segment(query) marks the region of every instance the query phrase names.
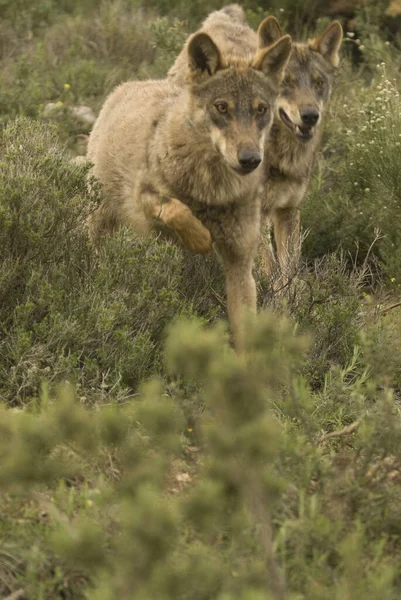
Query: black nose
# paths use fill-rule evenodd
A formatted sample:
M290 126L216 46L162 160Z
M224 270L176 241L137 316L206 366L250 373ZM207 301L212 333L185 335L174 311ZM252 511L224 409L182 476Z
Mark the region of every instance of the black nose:
M257 168L260 164L262 162L262 158L260 152L252 150L243 149L239 151L238 156L238 160L240 165L243 170L247 172L251 172Z
M319 112L316 108L312 107L308 107L300 110L300 115L303 123L308 126L314 126L318 122L319 116Z

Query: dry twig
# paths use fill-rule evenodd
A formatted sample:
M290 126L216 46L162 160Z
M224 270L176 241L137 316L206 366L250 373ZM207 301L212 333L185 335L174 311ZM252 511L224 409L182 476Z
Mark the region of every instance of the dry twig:
M399 301L379 311L380 316L381 315L385 315L388 312L393 309L401 306L401 301Z
M7 596L4 600L21 600L25 598L26 598L25 593L23 589L20 589L16 591Z
M339 430L323 434L318 440L318 444L321 444L329 439L341 437L352 434L359 426L363 418L359 418L351 424L345 427L341 430Z

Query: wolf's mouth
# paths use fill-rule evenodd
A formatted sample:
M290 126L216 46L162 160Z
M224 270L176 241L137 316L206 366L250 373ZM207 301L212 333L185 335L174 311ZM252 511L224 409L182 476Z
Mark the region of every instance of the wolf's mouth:
M293 134L296 138L304 142L311 140L313 136L314 130L313 126L304 125L300 126L295 124L290 118L284 110L280 107L279 113L281 120Z
M238 174L242 176L245 176L250 174L254 172L255 168L234 167L231 168Z

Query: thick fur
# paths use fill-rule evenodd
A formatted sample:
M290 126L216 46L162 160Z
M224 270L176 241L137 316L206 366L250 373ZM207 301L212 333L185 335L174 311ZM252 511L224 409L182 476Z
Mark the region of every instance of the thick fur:
M321 135L322 118L330 96L334 71L339 62L339 50L342 39L342 31L339 22L334 22L317 38L304 43L293 43L290 59L286 68L286 74L281 86L271 131L265 142L264 176L260 188L262 211L262 230L268 225L273 226L282 284L292 275L299 261L300 247L300 225L299 208L307 189ZM241 13L241 18L233 18L225 9L211 13L200 28L218 42L223 58L229 63L237 60L240 55L246 56L277 41L283 34L277 21L269 16L260 25L257 34L247 24L242 10L237 4L228 8L237 15ZM185 78L185 72L182 68L185 46L169 73L169 77L182 84ZM265 240L263 251L266 268L271 274L275 270L276 260L270 242ZM301 113L310 110L318 114L318 122L311 127L303 125Z
M227 64L235 64L242 61L251 61L260 48L264 48L274 43L283 35L279 28L275 28L276 19L270 17L266 18L261 24L257 33L249 27L244 11L238 4L232 4L220 10L212 12L205 20L198 32L189 37L173 65L168 73L168 77L180 84L184 84L187 74L187 50L192 38L200 32L205 32L210 36L219 48Z
M225 7L224 9L211 13L206 19L199 30L207 33L213 40L222 52L227 62L231 63L241 60L252 60L258 48L258 39L256 34L248 25L244 11L240 6L235 4ZM187 55L188 47L192 39L195 34L189 37L171 69L168 73L168 77L173 78L177 83L184 84L187 73Z
M260 235L260 198L258 194L263 170L254 166L245 172L241 157L245 155L262 160L266 135L271 127L278 90L291 49L288 35L269 48L258 51L249 59L239 59L231 65L223 59L219 48L207 34L202 32L192 37L186 48L186 85L177 85L173 80L130 82L121 85L110 95L102 109L89 140L88 158L94 164L93 174L102 184L105 201L93 216L91 226L93 236L129 223L139 235L146 235L155 230L166 231L169 224L179 234L180 209L176 210L178 198L183 205L181 231L192 218L191 211L210 232L225 267L228 311L237 349L241 347L240 313L244 305L254 312L256 308L256 294L252 266ZM168 216L163 219L166 204Z
M307 190L322 132L322 119L331 94L334 71L339 61L338 53L342 38L342 30L338 22L333 22L319 38L306 43L294 43L276 106L275 119L267 142L268 146L264 168L265 180L262 189L262 225L273 225L278 258L282 276L282 283L286 282L294 273L298 265L300 252L300 219L299 208ZM317 123L308 130L305 138L297 136L298 128L294 133L294 126L303 128L301 112L312 108L319 115ZM274 260L271 247L269 243L265 247L266 268L271 271L274 264ZM291 118L290 128L282 119L282 111Z

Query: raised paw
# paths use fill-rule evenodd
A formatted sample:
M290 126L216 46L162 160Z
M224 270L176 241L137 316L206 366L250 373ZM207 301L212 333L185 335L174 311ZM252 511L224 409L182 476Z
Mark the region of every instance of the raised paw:
M208 229L204 227L200 220L196 218L192 212L185 204L174 198L170 198L167 202L163 203L162 208L158 217L166 224L175 231L183 246L188 250L194 253L205 254L210 253L213 249L211 235Z
M182 224L183 226L176 229L176 232L183 246L188 250L194 253L205 254L212 252L213 248L211 235L208 229L205 228L199 220L191 214Z

